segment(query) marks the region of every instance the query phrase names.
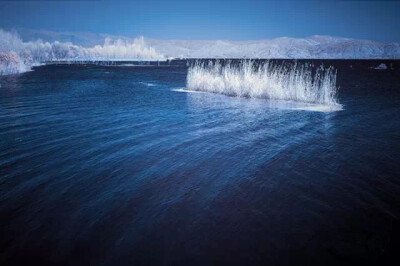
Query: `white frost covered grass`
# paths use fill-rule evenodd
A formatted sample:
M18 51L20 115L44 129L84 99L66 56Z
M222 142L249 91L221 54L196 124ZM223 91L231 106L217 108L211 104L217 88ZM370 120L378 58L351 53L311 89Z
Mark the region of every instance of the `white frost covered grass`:
M268 62L258 66L252 61L244 60L238 65L228 64L224 66L217 62L215 63L203 64L198 62L189 68L187 78L187 90L215 93L238 97L259 98L278 100L283 100L332 106L334 109L341 106L337 100L336 73L332 68L318 68L314 73L308 65L274 66Z
M80 60L107 60L120 59L133 60L137 59L156 60L163 60L164 56L151 47L147 45L143 37L137 38L131 41L106 39L103 45L97 45L93 47L84 47L70 43L65 43L56 41L51 43L39 40L28 42L23 42L17 34L0 30L0 75L14 74L28 71L32 67L46 61L63 60L67 61Z

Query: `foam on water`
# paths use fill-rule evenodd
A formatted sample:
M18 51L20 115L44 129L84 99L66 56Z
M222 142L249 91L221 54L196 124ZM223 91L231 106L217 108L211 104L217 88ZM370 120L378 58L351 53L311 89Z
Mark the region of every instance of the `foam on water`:
M252 98L260 98L319 105L320 107L315 109L334 110L340 110L341 106L337 100L336 73L332 68L318 68L314 73L308 65L275 66L268 63L262 65L256 66L253 61L243 61L237 66L230 64L223 66L219 62L214 63L204 64L198 62L189 68L187 78L187 85L186 89L190 91L199 91L222 94L230 96Z
M156 84L155 83L145 82L137 82L140 84L150 87L156 86Z
M180 89L172 89L172 91L180 92L189 93L207 93L202 91L189 90L182 88L178 88Z

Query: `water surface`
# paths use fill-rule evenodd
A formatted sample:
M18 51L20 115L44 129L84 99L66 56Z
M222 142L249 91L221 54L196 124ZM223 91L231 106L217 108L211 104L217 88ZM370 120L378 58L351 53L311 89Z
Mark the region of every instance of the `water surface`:
M330 265L383 262L393 256L399 243L400 194L400 135L400 76L396 70L352 70L346 65L338 69L339 101L344 107L339 112L319 112L282 108L281 104L261 99L244 99L206 93L188 93L176 90L185 87L187 68L68 66L46 66L24 74L0 78L0 258L5 264L30 263L73 265L177 265L236 264L285 265L289 264Z

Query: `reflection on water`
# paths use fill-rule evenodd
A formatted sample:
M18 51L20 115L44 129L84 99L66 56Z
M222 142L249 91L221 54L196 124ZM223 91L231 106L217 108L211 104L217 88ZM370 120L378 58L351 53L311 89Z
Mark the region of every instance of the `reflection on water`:
M162 68L61 67L51 66L17 76L2 78L0 92L0 231L1 259L6 262L25 263L29 262L79 264L134 265L141 264L194 265L236 263L287 265L293 263L322 265L328 263L339 264L344 261L382 261L392 254L397 240L390 237L399 232L398 222L400 206L397 199L400 188L398 177L399 165L398 118L399 104L398 76L385 74L377 82L372 74L339 72L339 84L343 89L339 97L345 108L338 112L311 112L308 105L287 102L237 98L207 93L178 93L172 88L182 88L186 81L186 69ZM386 86L388 93L377 90L373 86Z
M293 101L279 100L266 99L248 98L244 99L244 98L231 97L222 95L217 95L210 93L199 91L195 91L183 89L173 89L172 91L188 93L193 94L201 94L201 96L196 96L201 104L208 101L214 101L217 99L221 98L224 103L234 104L238 101L232 100L234 99L238 100L246 106L249 105L255 105L264 109L266 108L271 109L296 110L310 111L321 112L331 112L343 110L343 106L339 104L333 105L316 104L300 102Z

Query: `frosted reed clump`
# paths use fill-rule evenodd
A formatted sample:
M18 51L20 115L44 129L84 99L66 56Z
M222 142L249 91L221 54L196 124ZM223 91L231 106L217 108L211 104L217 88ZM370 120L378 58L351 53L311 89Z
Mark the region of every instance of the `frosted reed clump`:
M254 62L245 60L238 65L233 65L229 63L223 67L219 62L206 64L197 62L189 68L187 78L187 89L190 90L216 93L239 97L260 98L294 101L309 103L332 105L338 105L337 97L336 76L336 72L331 68L326 68L320 67L314 73L308 65L274 66L268 62L257 67Z

